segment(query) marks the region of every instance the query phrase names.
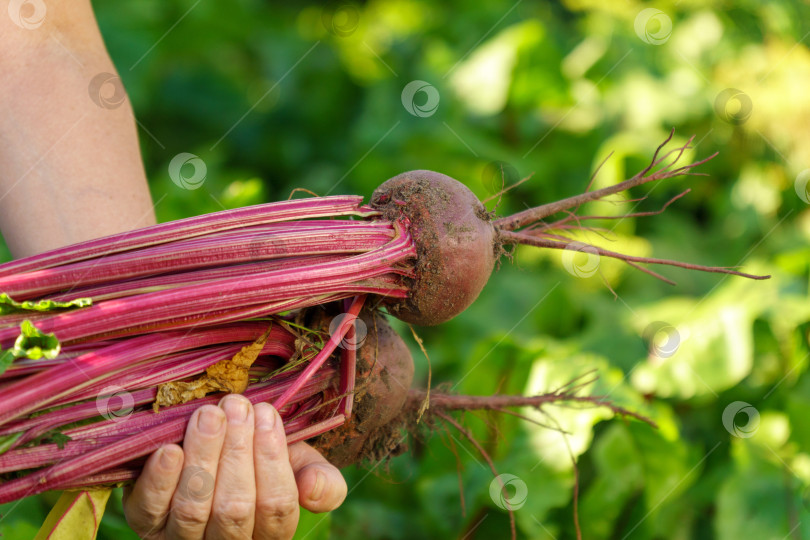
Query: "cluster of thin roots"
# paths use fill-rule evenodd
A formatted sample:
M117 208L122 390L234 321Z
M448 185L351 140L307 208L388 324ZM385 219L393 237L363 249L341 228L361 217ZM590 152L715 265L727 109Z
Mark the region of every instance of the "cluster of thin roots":
M577 212L582 204L589 202L603 200L607 197L644 184L683 175L696 176L706 176L692 169L715 157L717 152L699 161L678 167L674 167L689 148L694 136L683 145L660 155L662 150L672 139L674 130L657 149L649 165L627 180L598 190L589 191L601 166L612 156L611 152L595 171L584 193L526 210L494 221L500 242L509 245L520 244L562 250L571 249L622 260L629 265L669 284L675 282L641 264L659 264L707 272L729 274L759 280L771 277L743 273L732 267L722 267L706 266L673 260L628 255L576 240L570 237L571 232L587 231L596 233L605 238L604 231L582 224L587 221L612 220L650 216L661 214L674 202L688 193L688 189L671 198L659 210L636 212L620 215L578 215ZM644 196L626 201L639 203L648 197ZM552 220L548 219L559 214L564 215Z
M562 435L572 461L575 479L574 488L574 521L577 537L581 538L577 510L578 504L579 476L575 458L566 438L571 434L561 427L548 407L564 407L577 409L596 408L607 408L617 416L643 422L657 428L656 423L649 417L616 404L606 395L584 395L580 392L596 383L597 378L594 371L590 371L551 391L531 396L498 394L490 395L462 395L449 393L440 388L430 391L418 389L410 389L404 411L403 419L405 433L415 436L421 432L448 431L452 428L462 435L482 457L494 476L501 479L494 460L484 446L454 413L468 413L475 414L486 411L509 415L547 429L557 431ZM457 459L458 469L460 502L463 515L466 511L461 474L461 464L454 438L450 436L446 442ZM509 516L512 539L516 538L516 525L513 509L507 503L506 508ZM392 433L392 438L397 440L388 448L401 448L402 441L401 428ZM528 416L514 409L532 409L545 420ZM501 489L505 500L510 499L502 482ZM429 400L429 407L424 406ZM496 426L489 424L496 430Z

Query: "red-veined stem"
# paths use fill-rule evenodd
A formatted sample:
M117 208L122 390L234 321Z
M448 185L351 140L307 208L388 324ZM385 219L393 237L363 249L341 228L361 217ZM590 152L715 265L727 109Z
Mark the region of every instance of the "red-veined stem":
M286 221L295 221L313 218L348 216L368 217L378 215L377 211L362 205L363 198L359 196L330 196L270 203L228 210L156 225L113 235L76 244L0 265L0 276L4 276L66 264L178 240L255 225Z

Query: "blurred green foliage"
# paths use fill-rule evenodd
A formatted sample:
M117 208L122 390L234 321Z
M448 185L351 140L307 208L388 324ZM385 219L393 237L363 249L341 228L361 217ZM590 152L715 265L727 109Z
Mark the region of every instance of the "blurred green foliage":
M809 51L805 42L810 6L798 1L742 2L565 0L559 3L378 0L362 4L290 4L242 0L232 2L154 1L94 2L105 40L131 98L140 127L141 144L159 219L166 220L287 197L293 189L368 195L383 180L407 169L432 168L462 180L484 200L502 187L532 173L534 177L488 205L502 215L580 192L609 151L594 185L612 184L641 170L672 127L680 144L695 133L695 148L686 159L720 155L699 169L708 176L681 178L582 211L616 216L638 207L627 199L649 194L638 210L654 210L688 186L693 191L659 216L600 223L611 230L602 238L590 232L584 238L637 254L729 266L774 276L766 283L666 268L662 272L679 283L675 288L615 261L601 259L597 273L584 279L567 272L563 253L520 248L495 274L477 303L453 322L420 331L432 361L432 380L455 392L478 394L544 392L594 370L599 379L582 390L650 416L660 427L615 419L606 409L559 407L524 412L556 430L505 416L469 413L462 419L495 460L499 472L513 474L528 488L523 506L515 511L520 538L573 539L576 508L584 538L657 539L810 538L810 448L808 350L808 272L810 228L806 170L810 161ZM491 472L462 433L441 426L411 443L411 451L382 466L346 470L351 495L331 516L303 516L298 538L502 538L508 536L508 516L490 496ZM1 507L4 538L29 538L56 497L48 494ZM208 167L204 186L192 191L178 188L169 177L167 165L180 151L198 155ZM119 494L104 517L100 538L134 538L122 518ZM408 99L401 92L414 79L432 85ZM426 363L415 347L418 384L426 383ZM677 334L680 347L672 354L654 354ZM575 507L572 455L576 457L580 495Z

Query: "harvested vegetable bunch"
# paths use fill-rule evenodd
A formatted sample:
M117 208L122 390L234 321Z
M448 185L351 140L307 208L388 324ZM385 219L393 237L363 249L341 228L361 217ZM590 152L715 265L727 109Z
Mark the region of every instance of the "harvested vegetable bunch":
M306 438L342 424L352 411L354 385L367 382L355 378L356 357L351 351L341 350L339 366L325 367L340 343L353 333L355 321L369 294L402 320L424 325L440 324L464 310L480 293L505 246L521 244L565 250L576 243L566 234L584 221L602 216L577 216L571 209L648 182L691 173L700 162L672 169L689 144L658 157L666 139L645 170L619 184L495 219L465 185L432 171L412 171L387 180L374 193L368 206L355 196L318 197L253 206L167 223L87 242L0 265L0 361L4 398L0 405L0 434L8 451L0 465L5 472L48 466L0 485L0 503L47 489L132 477L138 465L132 461L166 442L180 439L191 410L218 397L204 397L208 392L243 391L253 400L269 400L284 413L291 434ZM310 344L306 360L262 383L225 385L219 376L233 368L218 362L235 362L240 352L290 361L296 350L290 318L308 307L341 301L345 315L319 344ZM170 405L161 414L139 409L133 422L98 422L63 430L48 443L51 430L94 417L92 400L111 384L122 386L140 408L166 396ZM735 270L626 255L587 245L599 255L618 258L654 276L666 279L638 263L665 264L761 279ZM338 381L338 405L327 419L319 412L326 390ZM198 373L205 368L207 379L156 389ZM548 223L544 220L563 211L566 216ZM351 462L351 452L335 461Z
M338 344L345 341L365 300L363 296L353 298L344 314L341 307L329 320L331 326L317 330L299 324L308 312L265 320L216 325L194 330L175 330L125 338L87 348L73 346L36 374L45 374L64 367L82 368L84 381L58 396L50 396L47 405L36 409L35 413L7 423L0 428L4 452L0 456L0 474L6 479L0 486L0 500L5 502L47 490L129 481L137 476L143 464L142 458L164 444L181 441L189 418L199 406L217 402L222 396L207 393L240 392L253 402L271 401L280 411L291 444L343 425L351 409L354 380L345 374L353 365L354 349L346 348L335 354ZM91 379L93 363L74 362L91 354L102 366L106 361L135 360L133 364L112 373ZM14 377L16 365L3 374L3 379Z

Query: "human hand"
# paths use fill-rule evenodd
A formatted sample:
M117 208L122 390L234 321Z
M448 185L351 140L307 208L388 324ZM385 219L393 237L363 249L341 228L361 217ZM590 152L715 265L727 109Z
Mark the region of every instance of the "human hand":
M299 505L313 512L326 512L337 508L346 497L347 486L339 470L330 464L314 449L304 443L295 443L288 448L281 419L273 407L263 402L254 406L242 395L232 394L222 399L218 407L207 405L197 410L190 419L182 448L173 444L162 447L149 458L140 477L124 494L124 510L128 523L137 534L146 539L184 539L221 538L289 539L293 536L299 520Z

